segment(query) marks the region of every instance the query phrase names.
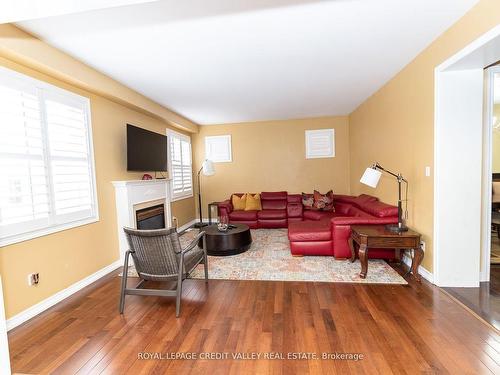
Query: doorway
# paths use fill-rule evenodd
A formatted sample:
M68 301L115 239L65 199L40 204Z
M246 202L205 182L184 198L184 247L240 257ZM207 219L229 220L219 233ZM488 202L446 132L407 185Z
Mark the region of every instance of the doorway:
M491 207L485 207L484 192L489 190L491 195L491 183L487 188L483 182L484 119L486 119L484 102L485 86L484 68L500 60L500 24L438 66L435 71L434 184L434 283L442 287L457 287L478 288L487 268L482 255L486 247L490 247L485 238L485 232L491 234L491 229L486 223L491 213Z

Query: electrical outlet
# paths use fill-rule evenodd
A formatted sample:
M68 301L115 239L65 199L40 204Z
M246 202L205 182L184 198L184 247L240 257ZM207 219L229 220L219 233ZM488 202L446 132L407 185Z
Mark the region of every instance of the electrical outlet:
M33 273L28 275L28 285L30 286L37 285L39 282L39 273Z
M421 241L420 244L420 246L423 252L424 251L425 253L426 245L425 241Z

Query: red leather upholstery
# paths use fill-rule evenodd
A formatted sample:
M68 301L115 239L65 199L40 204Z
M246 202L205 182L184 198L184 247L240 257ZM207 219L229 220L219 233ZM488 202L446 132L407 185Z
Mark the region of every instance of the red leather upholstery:
M306 221L304 222L293 222L289 224L288 231L288 237L291 242L328 241L332 238L331 226L330 222L326 221L315 222L311 221Z
M324 219L330 219L336 216L335 212L326 211L308 210L304 210L303 216L304 220L311 220L316 221Z
M287 207L287 217L290 218L302 218L303 214L303 207L302 203L288 202Z
M289 228L288 233L292 255L328 255L337 258L347 258L351 256L351 252L348 242L351 232L351 225L358 224L388 224L397 223L398 208L381 202L375 197L364 194L357 197L342 195L334 195L335 212L329 212L303 209L301 194L287 194L287 192L261 192L262 211L234 211L230 199L219 203L219 215L226 215L230 222L246 224L251 228ZM369 258L394 258L394 251L383 249L369 249ZM242 192L235 195L242 196Z
M264 209L260 211L257 211L257 218L260 219L269 220L282 219L286 219L287 217L287 210L282 209L274 210L268 209Z
M232 211L229 215L230 222L231 221L256 221L257 219L257 215L258 211L251 211L235 210L237 211Z
M333 245L333 241L315 241L313 242L290 242L290 247L292 255L309 255L330 256L334 256Z
M291 203L302 203L302 195L300 194L288 194L287 198L287 202L290 204Z

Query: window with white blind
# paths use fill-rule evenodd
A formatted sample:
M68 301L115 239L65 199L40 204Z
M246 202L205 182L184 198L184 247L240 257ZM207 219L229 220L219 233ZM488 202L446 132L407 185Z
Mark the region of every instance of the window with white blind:
M172 200L178 200L194 196L193 195L192 170L191 147L190 137L181 134L173 131L168 131L167 135L169 143L170 154L169 163L169 175L171 179L171 196Z
M98 215L88 99L46 83L1 67L0 77L0 246L20 241L99 220Z

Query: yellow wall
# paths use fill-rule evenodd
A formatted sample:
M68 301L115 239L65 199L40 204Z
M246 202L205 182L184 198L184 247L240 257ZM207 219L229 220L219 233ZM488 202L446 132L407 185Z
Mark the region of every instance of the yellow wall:
M119 258L116 219L114 191L111 181L137 179L141 177L142 173L127 173L126 168L126 123L130 123L165 135L166 123L155 118L136 111L92 93L78 89L0 57L0 65L48 82L90 98L96 170L97 186L100 219L98 223L87 225L4 247L0 250L0 271L4 285L4 291L7 319L12 316L110 264ZM194 219L194 198L173 202L172 211L173 215L178 217L181 225ZM32 272L39 272L41 281L37 287L28 287L27 282L27 275Z
M492 139L492 173L500 173L500 129L495 129L497 130L493 130ZM495 104L493 114L497 118L497 122L500 122L500 104Z
M397 195L397 184L392 178L384 177L375 191L360 184L359 179L365 168L374 161L378 161L386 168L401 172L410 181L409 206L409 224L423 234L423 238L426 242L426 251L423 266L432 273L433 199L433 177L425 177L425 166L433 166L434 88L434 68L477 38L500 23L500 0L482 0L454 25L437 39L398 74L350 115L351 183L352 193L356 194L364 192L375 193L384 201L394 202Z
M204 213L208 202L227 199L233 192L253 192L285 190L292 193L311 192L315 189L325 192L331 189L340 194L349 193L349 133L348 120L346 116L277 121L270 121L249 123L201 126L199 133L193 135L194 165L195 172L199 170L205 154L204 136L231 134L232 138L232 163L215 163L216 175L208 177L202 176L202 184ZM335 138L336 154L335 158L305 159L305 129L335 128Z

